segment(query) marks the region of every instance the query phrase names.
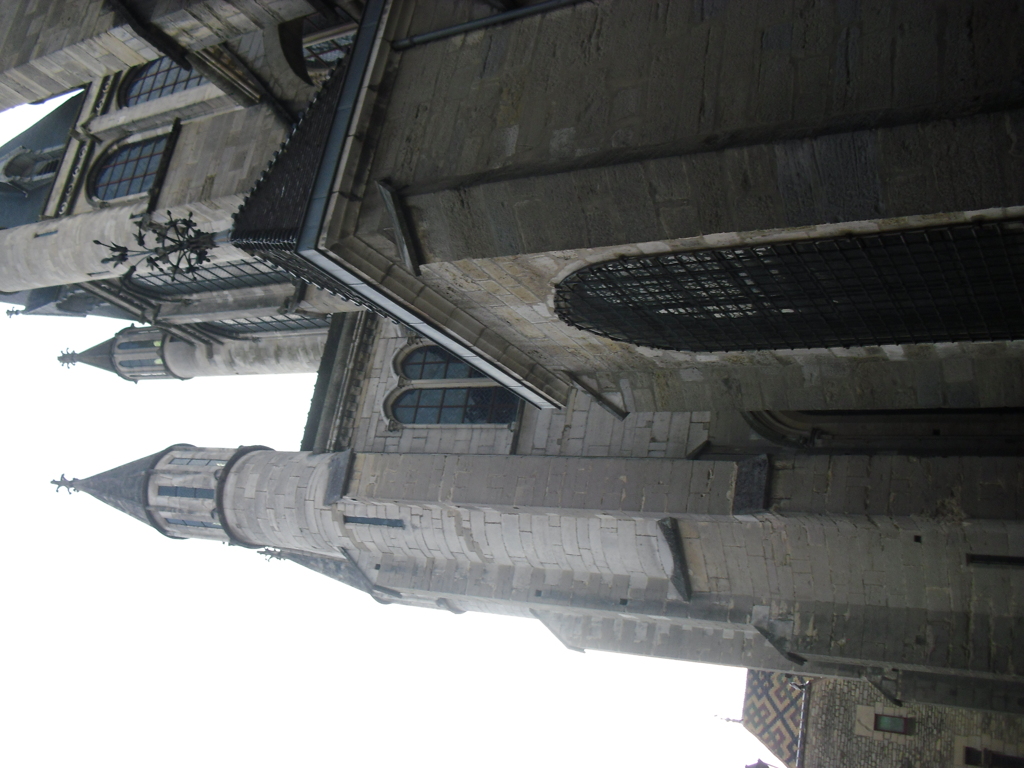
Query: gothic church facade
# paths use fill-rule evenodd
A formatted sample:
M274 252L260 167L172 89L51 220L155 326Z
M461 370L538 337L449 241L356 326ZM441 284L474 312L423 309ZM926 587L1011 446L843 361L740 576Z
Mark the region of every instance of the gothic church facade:
M301 453L181 446L74 484L171 537L209 538L262 549L345 582L379 600L453 611L491 611L539 619L570 648L611 650L869 682L889 700L1024 713L1021 601L1024 590L1024 207L1021 10L1012 2L860 3L633 2L442 3L389 0L327 4L292 1L114 3L82 2L81 39L9 51L5 42L0 94L11 104L87 84L80 115L39 219L1 231L0 286L32 311L58 311L76 295L146 323L79 356L128 377L319 370ZM103 264L102 242L130 242L141 215L159 216L192 216L218 242L207 270L241 270L206 288L142 268L129 275ZM103 100L171 51L209 81L133 106ZM103 186L104 158L163 140L159 164L145 192ZM298 67L303 49L357 29L338 66L315 77ZM301 21L317 13L334 19L302 37Z

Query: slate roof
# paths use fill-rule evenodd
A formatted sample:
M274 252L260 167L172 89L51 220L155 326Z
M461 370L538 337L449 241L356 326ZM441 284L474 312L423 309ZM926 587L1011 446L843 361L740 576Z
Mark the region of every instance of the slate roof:
M81 362L110 372L117 373L112 360L112 355L114 339L112 338L94 346L82 353L71 352L63 354L58 358L61 363L75 364Z
M164 455L173 449L187 446L175 445L156 453L82 480L76 479L70 484L75 490L84 492L144 523L154 527L147 510L147 491L150 472Z
M791 685L804 683L805 679L786 674L748 669L742 717L744 727L754 735L781 761L789 768L798 768L799 758L800 734L805 725L803 721L803 703L804 691Z

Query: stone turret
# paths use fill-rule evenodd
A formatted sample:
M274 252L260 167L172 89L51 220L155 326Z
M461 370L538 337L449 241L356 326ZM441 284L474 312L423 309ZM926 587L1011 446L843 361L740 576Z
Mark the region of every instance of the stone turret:
M327 329L317 333L297 333L268 338L228 340L209 346L199 346L174 337L159 328L131 326L119 332L113 337L81 353L66 352L57 358L62 364L71 365L80 362L113 372L130 381L173 378L186 379L205 376L316 372L326 343Z
M172 537L206 538L261 549L357 587L379 600L462 612L472 610L539 618L565 645L773 670L868 679L892 698L1024 712L1024 650L1011 640L1021 624L1015 608L1024 598L1019 565L1024 562L1024 524L1000 520L945 521L879 516L781 515L754 508L711 515L734 491L699 485L710 471L727 477L732 461L579 459L561 469L526 456L470 456L281 452L255 446L232 450L176 445L167 451L69 486L91 493ZM978 603L976 594L1004 595L1000 603ZM700 495L706 498L702 514L687 513Z

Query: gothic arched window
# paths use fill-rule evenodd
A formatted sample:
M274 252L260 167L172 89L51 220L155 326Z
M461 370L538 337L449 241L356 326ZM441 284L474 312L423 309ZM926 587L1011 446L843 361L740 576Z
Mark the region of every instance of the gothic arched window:
M110 200L148 192L156 181L168 142L168 135L124 145L109 152L102 158L93 177L91 195L100 200Z
M412 380L429 379L463 379L486 378L484 375L463 361L455 357L440 347L435 345L417 347L403 358L401 367L402 373L405 377Z
M587 266L568 276L556 289L555 308L559 317L572 325L619 341L663 349L704 352L1024 339L1024 222L1005 221L719 248L613 260Z
M162 57L134 70L129 76L122 91L123 106L128 107L206 84L208 80L194 70L189 71L182 68L166 57Z
M394 420L401 424L414 425L505 424L515 421L519 401L510 391L495 385L485 375L437 345L427 345L414 348L402 357L398 367L403 377L411 381L411 385L399 391L391 401L389 409Z

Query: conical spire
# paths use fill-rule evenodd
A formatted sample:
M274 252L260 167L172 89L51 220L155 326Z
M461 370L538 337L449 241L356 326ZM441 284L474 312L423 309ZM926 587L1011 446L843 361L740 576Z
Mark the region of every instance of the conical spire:
M153 525L147 509L147 500L149 473L168 451L178 448L192 446L176 445L159 452L85 479L75 479L68 481L62 476L60 481L50 481L58 486L58 490L62 487L84 492L148 525Z
M112 357L114 339L111 338L81 353L66 351L57 358L61 364L70 366L80 362L85 363L104 370L116 373Z

